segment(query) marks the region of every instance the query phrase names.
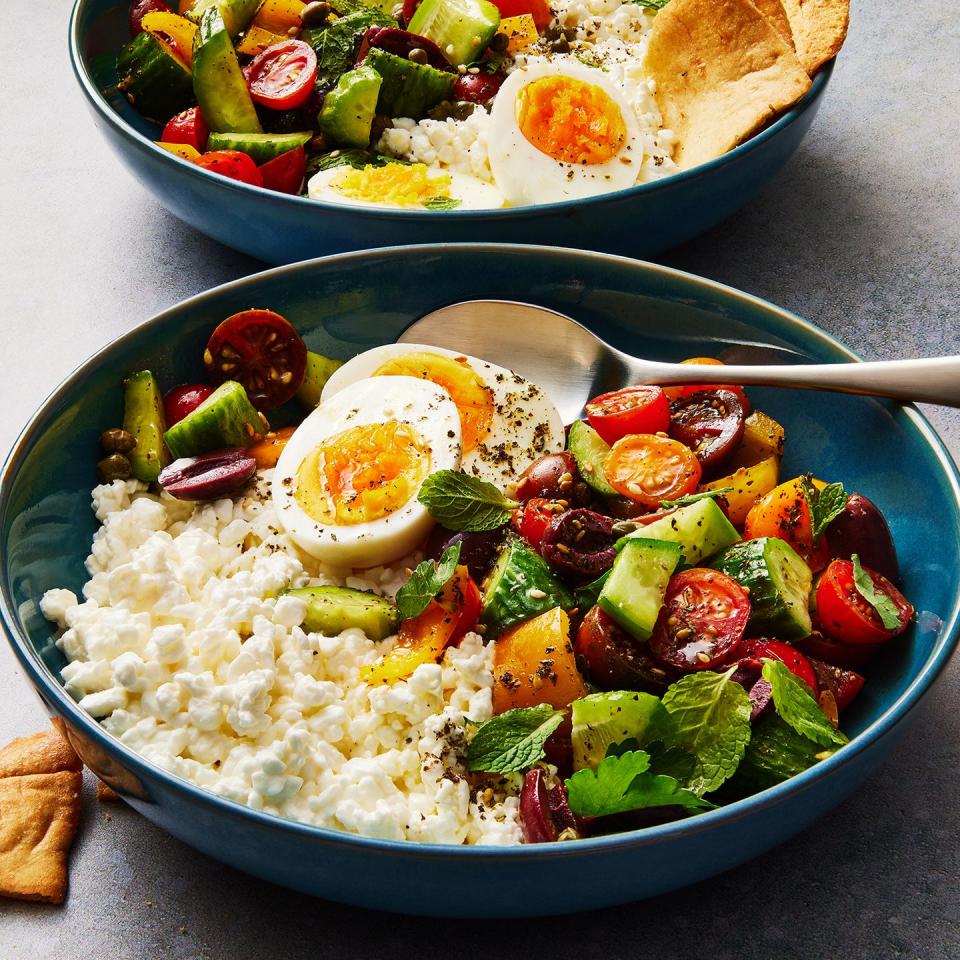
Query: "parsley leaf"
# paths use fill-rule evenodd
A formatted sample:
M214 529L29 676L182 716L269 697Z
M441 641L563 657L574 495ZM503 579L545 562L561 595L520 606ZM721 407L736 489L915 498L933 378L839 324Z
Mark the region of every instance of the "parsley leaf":
M576 815L588 817L605 816L653 807L668 806L681 806L688 810L709 808L714 806L682 786L672 777L657 775L649 771L650 757L645 751L630 751L605 757L595 770L584 768L565 781L570 808Z
M425 609L433 598L443 589L453 576L458 563L462 544L458 542L443 551L439 563L435 563L432 559L425 560L416 567L409 579L398 591L395 599L400 619L414 618Z
M848 737L834 728L805 684L800 680L781 662L768 659L763 662L762 677L770 684L775 711L780 717L799 734L824 747L841 746L848 742Z
M847 495L842 483L836 482L825 486L822 490L818 490L812 481L811 475L807 474L800 478L801 488L809 509L811 517L813 541L817 539L825 530L830 523L844 510L847 499Z
M423 208L431 210L445 210L454 209L460 206L462 201L454 197L434 196L423 201Z
M656 10L663 9L670 0L632 0L639 6Z
M490 719L478 727L467 749L467 765L469 770L475 772L500 773L522 772L531 768L544 756L544 743L562 722L564 713L544 703L536 707L511 709Z
M877 590L871 576L862 566L858 554L853 554L851 558L853 566L853 574L854 584L861 597L874 608L881 620L885 629L890 630L899 629L901 621L898 608L892 599L883 592Z
M742 686L730 679L733 672L733 668L722 674L706 671L687 675L669 687L662 697L663 704L676 722L678 744L695 756L696 761L688 787L699 796L715 790L735 772L750 739L751 731L750 719L751 707L749 696Z
M660 501L659 506L667 509L689 505L700 500L720 497L734 490L734 487L725 487L702 491L680 497L674 500L666 500Z
M458 471L440 470L428 477L421 487L418 499L429 511L436 521L450 530L476 532L495 529L508 521L512 510L518 507L519 503L506 497L495 485Z

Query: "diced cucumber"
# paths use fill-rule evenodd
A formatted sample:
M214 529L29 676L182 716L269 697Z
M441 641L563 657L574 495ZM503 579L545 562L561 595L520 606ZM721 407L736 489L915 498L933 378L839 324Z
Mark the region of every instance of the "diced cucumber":
M207 150L236 150L247 154L258 165L262 164L307 143L311 139L312 133L308 132L278 133L257 133L211 132L208 139Z
M686 566L695 566L704 559L740 540L740 535L713 499L701 499L660 519L639 528L620 541L621 545L634 539L652 539L674 542L680 545L682 553L681 563Z
M172 457L179 458L190 457L221 448L234 447L248 448L269 429L269 425L261 413L253 407L242 385L233 381L226 381L188 415L169 428L163 436Z
M598 598L598 605L625 630L637 639L643 641L649 639L663 604L668 583L681 558L681 548L677 543L650 539L634 539L627 542L616 558L610 574Z
M193 89L202 113L211 131L226 132L260 133L262 129L235 51L218 7L214 6L203 13L194 42L193 61Z
M365 147L370 143L372 125L383 79L373 68L366 64L341 75L335 87L327 93L318 120L320 130L329 136L335 143L350 147Z
M771 636L784 639L798 639L810 635L812 625L808 606L812 583L812 573L809 567L790 545L778 538L760 538L735 544L725 551L713 562L712 566L728 575L750 591L751 614L748 626L748 634Z
M342 365L343 361L330 358L308 351L304 379L296 395L298 400L305 406L310 409L316 408L320 403L322 391L334 371Z
M824 752L824 748L798 733L773 712L754 723L750 740L731 786L745 793L754 793L771 787L801 773L817 763Z
M630 691L614 691L593 694L572 702L572 729L573 763L575 771L587 767L595 768L603 760L610 745L634 738L641 749L653 741L671 736L675 724L658 697L646 693Z
M155 482L162 468L168 464L170 459L164 440L164 415L161 391L154 375L149 371L138 371L124 381L124 407L123 428L136 438L136 445L129 455L132 477L143 482Z
M517 538L510 538L503 547L484 587L484 607L481 620L488 628L488 635L495 636L511 625L526 620L559 606L568 611L574 604L572 595L556 576L541 556Z
M206 11L212 8L218 8L227 30L233 38L237 37L251 22L262 4L263 0L198 0L184 15L198 24Z
M117 56L118 89L124 94L137 111L147 118L162 123L194 103L193 81L190 70L171 50L167 45L148 32L138 34L121 48Z
M307 614L302 626L306 631L335 636L349 628L359 628L373 641L378 642L395 633L400 622L396 606L388 600L370 593L350 588L333 586L319 586L292 589L285 592L290 595L302 598L307 602Z
M567 443L567 447L577 464L581 477L594 490L604 496L615 496L617 492L607 481L604 471L604 462L610 450L609 446L588 422L581 420L575 420L570 427Z
M454 81L454 74L438 70L427 64L419 64L377 48L372 48L368 54L365 63L373 68L383 79L376 111L391 118L398 117L422 118L431 108L450 95Z
M491 41L500 23L500 11L490 0L423 0L411 19L407 28L412 33L429 38L441 49L453 65L466 64L478 60Z

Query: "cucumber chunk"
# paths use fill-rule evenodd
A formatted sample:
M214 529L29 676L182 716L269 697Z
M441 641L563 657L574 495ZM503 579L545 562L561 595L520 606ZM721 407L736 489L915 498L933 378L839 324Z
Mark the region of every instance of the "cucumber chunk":
M132 477L144 482L155 482L164 466L171 461L163 439L165 426L162 397L157 380L150 371L138 371L124 381L124 407L123 428L135 437L136 445L129 455Z
M330 358L308 351L304 379L296 395L298 400L309 409L315 408L320 404L322 391L332 374L342 365L343 361Z
M541 556L517 538L510 538L503 547L484 587L484 607L481 620L487 627L490 635L495 637L509 626L534 617L558 606L568 611L575 605L572 595L556 576Z
M681 548L677 543L650 539L632 539L627 542L617 557L597 601L599 606L625 630L638 640L645 641L649 638L663 605L668 582L681 560Z
M383 78L377 105L377 112L392 118L399 117L422 118L435 105L450 96L454 81L454 74L438 70L427 64L419 64L377 48L371 48L365 62Z
M307 143L313 135L309 132L269 133L210 132L207 150L236 150L247 154L258 166Z
M490 0L423 0L411 19L407 28L412 33L429 38L441 49L453 65L467 64L478 60L491 41L500 23L500 11Z
M628 739L635 739L640 749L655 740L667 738L673 733L674 722L659 698L648 693L629 691L615 691L591 694L572 703L572 737L574 769L596 768L604 758L610 745L619 744Z
M703 499L681 508L657 521L643 526L619 542L623 544L633 539L652 539L674 542L680 545L682 553L682 565L695 566L708 557L740 540L740 535L713 499Z
M712 566L728 575L749 590L751 606L748 634L772 636L784 639L799 639L809 635L812 627L808 604L812 583L812 572L803 559L784 541L777 538L761 538L735 544L725 551L713 562Z
M190 70L164 43L148 32L143 32L124 45L117 55L118 88L127 98L137 111L147 118L162 123L194 103L193 81Z
M212 8L217 8L231 37L236 37L247 28L264 0L199 0L191 8L182 15L198 24L206 11Z
M176 458L192 457L213 450L231 447L248 447L265 434L270 427L262 414L253 407L242 385L233 381L226 381L187 416L169 428L163 436L172 456Z
M319 586L293 589L285 591L288 595L303 598L307 603L307 613L303 625L304 630L334 637L348 628L359 628L373 641L378 642L395 633L400 622L396 606L388 600L370 593L350 588L333 586Z
M604 462L610 450L609 446L588 422L576 419L570 426L567 444L567 448L573 456L583 480L594 490L604 496L613 496L618 493L607 481L604 471Z
M318 118L319 128L336 143L351 147L365 147L370 143L372 125L383 79L371 66L363 65L340 76L336 85L326 96Z
M775 714L771 713L755 724L745 754L738 767L735 779L731 783L731 787L745 794L751 794L768 788L796 776L817 763L825 749L798 733Z

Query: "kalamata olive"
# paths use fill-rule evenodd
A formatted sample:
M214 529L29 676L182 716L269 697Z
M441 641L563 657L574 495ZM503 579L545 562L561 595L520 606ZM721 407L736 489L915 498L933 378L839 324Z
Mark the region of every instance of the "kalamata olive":
M509 45L509 37L504 33L497 32L491 40L489 46L490 50L496 53L502 53L506 51Z
M614 545L619 536L614 532L612 519L588 509L578 508L556 515L542 536L542 555L556 569L571 576L588 581L594 580L611 567L616 556Z
M835 558L850 559L855 552L863 565L881 574L896 584L899 578L899 569L895 546L887 523L882 513L869 499L858 493L852 493L847 499L844 509L828 526L826 536L831 555Z
M174 498L187 501L211 500L228 495L242 488L256 474L256 461L245 449L229 448L211 452L197 457L177 460L162 470L158 479L159 485Z
M735 449L743 437L745 414L741 399L734 393L723 388L698 391L671 404L670 436L693 449L705 474L715 472Z
M574 490L574 484L579 478L576 462L572 454L566 451L542 455L528 467L516 485L516 497L520 500L527 500L533 497L541 497L551 499L570 499Z
M108 483L118 479L125 480L131 476L131 464L127 457L119 453L114 453L102 459L97 464L97 475L101 482Z
M415 62L421 62L443 71L452 72L453 68L440 49L432 40L405 30L391 27L370 27L364 35L356 60L357 64L363 62L371 46L408 60L412 51L416 50L421 51Z
M478 104L484 104L493 98L499 90L505 78L499 74L480 73L476 74L467 73L459 76L454 83L451 96L456 100Z
M631 520L648 516L652 519L658 519L657 515L651 513L648 507L620 495L608 496L604 498L604 505L607 513L616 520Z
M557 840L576 839L579 835L577 822L569 807L565 789L562 783L548 787L543 769L537 768L525 773L519 803L519 817L525 843L553 842Z
M751 706L751 714L750 718L753 723L770 710L772 699L772 689L769 682L761 678L755 682L749 691L749 698Z
M172 8L162 0L133 0L130 6L128 14L128 24L131 37L134 37L143 32L142 21L147 14L153 12L172 12Z
M441 527L435 527L425 546L425 555L438 561L444 550L457 543L461 543L460 563L467 566L471 576L478 584L482 582L494 564L498 551L508 532L508 524L494 530L481 532L453 532Z
M107 453L129 454L136 446L136 438L129 432L121 428L111 428L104 431L100 437L100 443L102 450Z
M864 685L864 676L854 671L840 668L812 657L808 657L809 662L817 678L821 692L828 691L832 693L838 710L842 710L854 700Z

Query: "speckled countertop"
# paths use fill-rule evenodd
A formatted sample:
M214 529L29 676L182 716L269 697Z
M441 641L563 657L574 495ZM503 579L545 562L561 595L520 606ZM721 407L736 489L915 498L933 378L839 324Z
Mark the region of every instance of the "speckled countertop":
M912 731L864 789L795 840L733 872L657 900L564 919L463 924L375 914L307 898L247 877L194 853L122 805L98 805L88 784L81 828L72 858L70 897L63 908L0 901L0 959L5 960L219 958L417 958L441 952L465 960L475 957L631 958L953 960L960 956L960 667L955 663L926 702ZM858 0L851 34L814 127L796 157L748 209L701 238L663 257L666 262L764 296L818 323L870 359L960 351L960 20L943 0L917 0L908 6ZM188 295L258 269L257 263L213 243L172 218L122 171L90 123L66 59L67 0L52 0L30 7L26 60L21 29L0 32L0 63L5 64L0 128L7 132L0 190L4 223L0 244L4 373L0 381L0 449L5 451L41 399L76 364L126 328ZM39 728L46 718L4 643L0 643L0 743ZM930 414L956 458L960 458L960 415L937 409Z

